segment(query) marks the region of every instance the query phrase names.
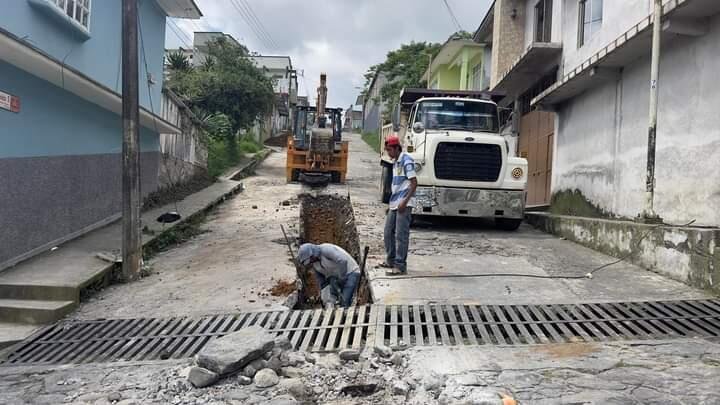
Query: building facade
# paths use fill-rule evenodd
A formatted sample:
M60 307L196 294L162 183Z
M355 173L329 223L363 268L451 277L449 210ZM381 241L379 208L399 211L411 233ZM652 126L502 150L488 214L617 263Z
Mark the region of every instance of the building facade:
M387 82L387 78L383 72L378 72L374 77L363 100L363 132L378 132L382 126L383 114L387 108L386 102L382 100L380 90Z
M485 45L471 40L455 38L450 38L441 48L438 53L432 60L422 79L428 83L428 88L447 90L483 90L489 87L489 66L484 65Z
M273 79L276 101L271 114L264 121L264 130L259 130L260 137L259 141L263 141L269 137L277 136L283 131L291 130L293 113L298 102L298 89L297 74L292 65L291 57L287 56L252 56L251 58L257 67L263 70L267 76Z
M490 90L506 95L499 105L513 110L512 120L507 121L504 131L516 146L518 156L528 159L528 190L526 203L528 207L538 207L550 205L551 197L555 116L553 112L543 111L530 105L531 99L551 85L555 81L562 54L560 17L560 0L496 0L473 37L475 41L491 44L491 57Z
M562 56L556 80L530 101L534 108L554 110L555 152L552 179L552 195L578 191L592 205L609 214L629 218L637 217L644 210L647 154L653 0L555 0L556 15L561 29L554 38L562 43ZM655 210L667 223L685 223L695 219L697 225L720 226L720 162L720 115L717 111L720 101L716 75L720 70L720 3L712 0L664 0L658 87L659 101L655 171Z
M44 250L119 218L121 197L122 104L121 97L121 2L105 2L85 0L17 0L0 12L0 173L0 189L7 191L0 193L0 270ZM159 133L177 133L177 128L160 117L166 17L198 18L201 14L192 0L143 0L139 2L140 52L140 135L142 191L146 195L157 187L160 158ZM4 97L11 101L12 108L2 108Z

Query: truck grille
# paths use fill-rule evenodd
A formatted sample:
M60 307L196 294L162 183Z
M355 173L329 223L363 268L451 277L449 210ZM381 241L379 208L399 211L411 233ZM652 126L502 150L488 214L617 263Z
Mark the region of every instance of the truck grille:
M438 179L468 181L493 182L497 181L502 167L502 155L500 146L495 144L465 143L442 142L437 145L434 161L435 175Z

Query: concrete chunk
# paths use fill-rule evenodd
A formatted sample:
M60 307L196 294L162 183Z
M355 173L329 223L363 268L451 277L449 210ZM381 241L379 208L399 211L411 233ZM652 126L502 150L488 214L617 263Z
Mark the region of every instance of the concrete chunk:
M258 326L252 326L211 341L197 355L197 365L221 375L236 372L254 360L258 359L273 348L274 344L274 337L264 329Z
M189 372L187 379L193 386L197 388L201 388L209 386L217 382L219 378L218 374L204 368L198 367L192 367Z

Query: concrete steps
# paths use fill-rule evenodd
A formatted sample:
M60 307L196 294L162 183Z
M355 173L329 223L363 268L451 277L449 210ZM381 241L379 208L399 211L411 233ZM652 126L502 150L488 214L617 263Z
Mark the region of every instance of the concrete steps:
M36 300L78 301L80 288L73 286L54 285L32 284L27 284L5 283L0 282L0 299Z
M0 350L4 349L17 343L25 339L41 327L41 325L37 325L13 323L0 322Z
M77 306L77 302L65 300L61 301L39 300L9 299L0 299L0 318L3 322L31 324L36 325L50 323L60 319L74 310Z

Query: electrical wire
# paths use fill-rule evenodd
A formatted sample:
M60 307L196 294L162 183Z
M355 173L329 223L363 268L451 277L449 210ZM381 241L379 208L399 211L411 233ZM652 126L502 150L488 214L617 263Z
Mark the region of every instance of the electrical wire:
M447 0L443 0L443 1L448 12L452 20L458 31L463 31L462 27L460 24L453 11Z
M637 254L637 249L642 241L651 233L658 228L664 226L670 226L685 227L693 224L696 220L694 219L687 223L680 225L673 225L664 223L655 225L643 233L639 239L634 244L630 252L616 260L597 267L591 270L583 276L565 275L539 275L520 273L467 274L453 274L441 275L437 274L423 275L391 276L381 276L372 278L372 280L418 279L441 278L471 278L494 277L534 278L535 279L565 279L569 280L592 279L594 274L626 260Z
M257 37L261 44L269 49L275 48L272 44L269 39L265 37L261 31L257 26L254 21L247 13L244 8L239 5L236 0L230 0L230 3L240 15L242 19L246 22L248 26L256 37Z
M278 50L279 46L272 36L255 12L250 4L247 0L238 0L240 4L244 5L249 14L254 20L261 31L267 37L274 48Z

